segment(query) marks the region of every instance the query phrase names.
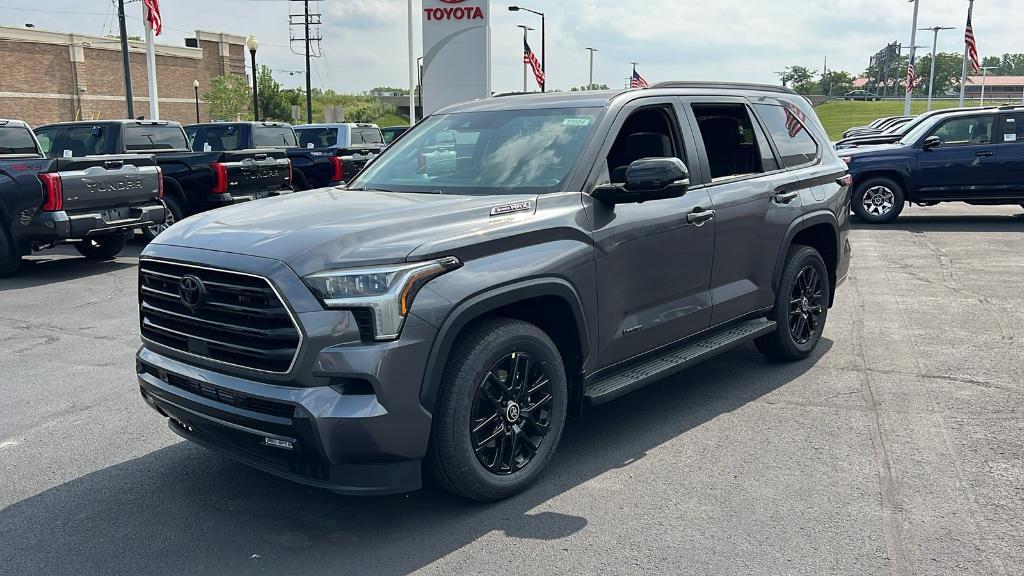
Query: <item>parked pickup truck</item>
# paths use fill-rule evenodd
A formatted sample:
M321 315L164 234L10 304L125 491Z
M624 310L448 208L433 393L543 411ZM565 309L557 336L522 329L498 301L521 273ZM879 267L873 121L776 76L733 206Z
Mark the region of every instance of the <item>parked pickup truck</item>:
M332 148L341 149L347 177L349 181L383 150L386 146L381 129L376 124L335 123L331 124L311 124L294 127L301 148Z
M165 210L160 200L163 191L160 169L152 155L91 156L75 158L47 158L27 124L14 120L0 120L0 277L10 276L16 271L23 255L62 243L72 242L80 253L90 259L110 259L124 248L129 230L164 222Z
M45 154L50 157L75 157L132 153L147 153L155 156L157 165L163 169L167 221L144 229L149 240L167 227L187 216L215 208L291 192L291 165L283 150L253 150L192 152L180 123L159 121L105 120L96 122L71 122L42 126L34 129Z
M363 165L357 167L349 160L349 170L345 169L342 149L326 147L298 147L295 131L288 124L269 122L218 122L185 126L185 131L193 150L230 151L277 148L284 149L292 164L294 176L292 184L295 191L327 187L341 183L347 173L354 176Z

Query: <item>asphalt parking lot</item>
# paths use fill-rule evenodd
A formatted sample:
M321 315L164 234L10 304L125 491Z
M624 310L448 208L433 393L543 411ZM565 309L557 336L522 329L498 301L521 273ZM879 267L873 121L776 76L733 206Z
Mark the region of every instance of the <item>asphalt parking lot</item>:
M570 421L558 454L544 479L527 493L492 506L470 503L431 488L404 496L361 499L336 496L272 477L179 440L139 397L132 359L138 344L135 284L138 245L113 263L94 265L67 248L31 258L18 277L0 283L0 574L26 574L601 574L1016 575L1024 572L1024 213L1020 208L952 206L908 209L893 226L855 229L851 279L841 288L817 355L791 366L768 364L750 345Z

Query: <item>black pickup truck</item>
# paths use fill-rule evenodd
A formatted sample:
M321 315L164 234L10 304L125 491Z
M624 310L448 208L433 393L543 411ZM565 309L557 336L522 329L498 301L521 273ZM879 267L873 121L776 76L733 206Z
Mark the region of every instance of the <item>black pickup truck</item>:
M46 155L50 157L74 157L131 153L153 154L163 173L167 214L166 222L144 229L150 239L161 231L184 217L211 209L291 192L291 164L284 151L274 149L195 152L191 150L180 123L160 121L105 120L96 122L70 122L37 127L35 132Z
M185 130L193 150L220 151L233 151L251 149L284 149L294 169L293 189L297 191L327 187L341 183L346 179L346 175L352 177L364 166L366 161L358 162L347 156L345 150L340 148L307 146L299 147L295 132L289 124L271 122L219 122L188 125Z
M152 155L129 155L47 158L26 123L14 120L0 120L0 277L10 276L16 271L23 255L71 241L81 254L91 259L110 259L124 248L128 233L132 228L148 226L165 221L165 210L160 201L163 190L160 169Z

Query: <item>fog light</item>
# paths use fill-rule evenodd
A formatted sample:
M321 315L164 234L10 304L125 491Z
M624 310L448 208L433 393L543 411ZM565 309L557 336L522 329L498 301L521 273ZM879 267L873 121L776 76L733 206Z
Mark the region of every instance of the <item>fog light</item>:
M293 443L289 441L282 440L268 437L264 437L264 443L268 446L270 446L289 450L293 450Z

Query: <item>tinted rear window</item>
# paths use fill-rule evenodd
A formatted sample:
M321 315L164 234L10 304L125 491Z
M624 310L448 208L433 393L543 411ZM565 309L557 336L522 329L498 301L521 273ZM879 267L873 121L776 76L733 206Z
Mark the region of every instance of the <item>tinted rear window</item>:
M0 128L0 155L33 155L38 154L35 143L29 130L23 127Z
M128 124L125 128L125 150L131 151L166 150L178 149L187 150L189 146L181 126L167 124L163 125L150 125Z
M337 128L296 128L295 130L299 139L299 146L303 148L308 148L311 143L313 148L321 148L332 147L337 143L338 133Z
M107 144L109 135L112 131L110 126L100 125L75 125L66 128L63 146L63 150L52 150L50 155L63 156L65 151L70 151L72 156L77 157L92 155L102 155L107 153Z
M351 129L351 144L355 145L362 144L379 144L383 143L383 139L380 130L376 128L361 128L355 127Z
M818 154L818 147L817 143L795 112L781 106L758 104L756 108L764 121L771 138L775 143L783 162L786 167L790 168L806 164L815 160Z
M254 143L256 147L296 147L296 142L295 135L293 129L289 126L256 126L254 129Z
M235 126L208 126L202 143L204 151L208 145L210 151L232 151L240 149L239 142L239 129ZM199 145L194 147L199 150Z

